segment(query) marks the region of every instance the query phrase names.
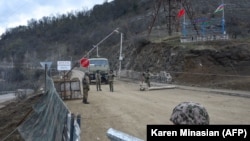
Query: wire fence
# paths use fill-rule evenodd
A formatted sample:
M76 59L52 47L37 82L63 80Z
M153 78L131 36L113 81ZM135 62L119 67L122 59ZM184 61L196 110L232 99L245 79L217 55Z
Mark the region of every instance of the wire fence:
M33 107L33 111L29 118L27 119L18 126L18 130L24 140L29 141L43 141L47 140L54 141L75 141L80 140L80 125L78 120L80 115L74 116L75 115L70 113L70 111L64 103L58 94L55 88L53 81L50 77L46 76L46 88L45 93Z

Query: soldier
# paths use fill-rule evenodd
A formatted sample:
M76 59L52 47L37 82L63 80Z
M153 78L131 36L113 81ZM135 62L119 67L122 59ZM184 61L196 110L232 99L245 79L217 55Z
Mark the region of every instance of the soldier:
M110 70L109 74L108 75L109 87L111 92L113 92L114 91L113 84L114 79L115 75L113 74L113 70Z
M144 71L141 75L141 80L140 87L140 91L145 91L145 89L146 89L144 85L145 79L145 74Z
M99 71L100 70L97 70L95 75L96 81L96 85L97 91L102 91L101 88L101 75Z
M149 88L151 86L150 83L150 73L148 68L144 74L143 73L144 79L144 80L147 84Z
M85 74L85 75L82 80L83 92L83 101L81 101L85 104L89 104L88 99L88 92L90 89L89 83L90 83L89 78L88 74L89 75L87 71Z
M190 125L208 125L209 123L209 116L207 111L205 108L205 107L198 103L190 102L183 102L179 104L173 109L173 111L170 120L171 121L176 125L185 125L183 124Z

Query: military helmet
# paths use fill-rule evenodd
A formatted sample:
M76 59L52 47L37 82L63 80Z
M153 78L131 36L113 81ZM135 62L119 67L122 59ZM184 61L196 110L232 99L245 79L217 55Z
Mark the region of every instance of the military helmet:
M198 103L192 102L183 102L179 104L173 109L173 111L170 120L171 121L176 125L185 125L183 124L190 125L208 125L209 123L209 116L207 111L205 108L205 107Z

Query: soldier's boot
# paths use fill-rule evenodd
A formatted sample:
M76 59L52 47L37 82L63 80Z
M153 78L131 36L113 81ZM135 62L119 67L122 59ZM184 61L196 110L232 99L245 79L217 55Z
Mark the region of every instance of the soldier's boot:
M113 84L111 87L111 91L113 92L114 91Z
M88 103L86 99L84 100L83 101L84 104L89 104L89 101Z

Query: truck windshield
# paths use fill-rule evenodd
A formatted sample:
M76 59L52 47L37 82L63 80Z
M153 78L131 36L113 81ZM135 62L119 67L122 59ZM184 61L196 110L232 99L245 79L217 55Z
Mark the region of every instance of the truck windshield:
M106 65L108 65L108 61L106 60L90 60L90 64L93 64L97 66Z

